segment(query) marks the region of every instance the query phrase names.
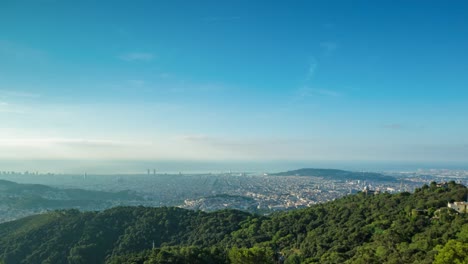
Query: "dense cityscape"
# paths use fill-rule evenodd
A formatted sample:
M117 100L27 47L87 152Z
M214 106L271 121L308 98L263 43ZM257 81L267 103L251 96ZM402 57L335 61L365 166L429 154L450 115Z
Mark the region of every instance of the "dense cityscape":
M315 204L331 201L349 194L360 192L373 193L386 192L390 193L411 192L425 184L453 181L466 185L468 181L468 170L417 170L413 171L381 173L390 177L383 180L378 178L358 179L336 179L328 175L318 176L286 176L270 175L266 173L237 173L233 172L221 173L193 174L159 174L153 173L129 175L94 175L90 174L74 175L60 175L23 172L0 172L0 179L19 183L40 184L58 188L51 191L42 192L36 196L50 203L40 203L36 201L29 201L32 205L12 208L4 202L0 205L3 221L10 220L62 207L56 203L52 207L50 201L61 201L64 208L68 207L91 211L104 209L122 205L141 205L154 207L169 206L175 206L187 209L207 211L214 211L222 209L235 209L262 214L268 214L272 212L300 208L309 207ZM87 194L73 198L66 192L76 189L103 192L95 201L87 202L82 201ZM21 205L25 204L24 199L33 192L31 189L14 195L16 199L22 199ZM106 193L119 194L115 196L110 196ZM9 194L9 199L14 198Z

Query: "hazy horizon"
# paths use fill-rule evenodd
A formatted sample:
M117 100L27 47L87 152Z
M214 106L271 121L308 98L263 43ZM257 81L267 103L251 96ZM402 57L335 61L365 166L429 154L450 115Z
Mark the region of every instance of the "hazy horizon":
M27 171L31 173L80 174L146 174L149 168L152 174L154 169L159 173L225 173L231 171L235 173L245 172L256 173L266 173L279 172L304 168L341 169L355 171L375 171L379 172L402 171L414 171L420 169L441 169L468 170L468 164L460 162L416 162L394 161L290 161L286 160L262 161L251 161L247 160L241 161L211 161L173 160L70 160L0 160L0 171L13 171L23 173Z
M466 19L467 1L443 1L407 2L399 5L391 1L298 1L293 3L277 1L192 2L188 1L140 1L136 4L125 1L105 2L43 1L2 1L0 7L0 160L167 160L227 163L231 161L344 161L427 163L467 164L468 156L468 73L468 36ZM78 165L69 164L66 171Z

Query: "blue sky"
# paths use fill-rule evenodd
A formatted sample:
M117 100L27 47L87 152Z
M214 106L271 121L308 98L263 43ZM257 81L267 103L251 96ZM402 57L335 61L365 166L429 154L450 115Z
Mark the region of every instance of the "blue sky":
M468 26L468 4L463 1L122 1L2 0L0 4L0 141L0 159L178 160L232 160L371 161L464 162L468 160Z

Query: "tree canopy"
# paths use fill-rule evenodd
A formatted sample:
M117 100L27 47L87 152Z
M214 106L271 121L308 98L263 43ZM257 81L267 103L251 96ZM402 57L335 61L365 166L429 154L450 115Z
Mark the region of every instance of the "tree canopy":
M360 193L308 208L265 216L261 216L233 210L226 210L208 213L171 207L152 208L142 207L118 207L98 212L81 212L77 210L59 210L0 224L0 263L112 263L308 263L468 263L468 216L447 208L447 202L464 200L467 188L452 182L446 186L426 185L410 193L368 195Z

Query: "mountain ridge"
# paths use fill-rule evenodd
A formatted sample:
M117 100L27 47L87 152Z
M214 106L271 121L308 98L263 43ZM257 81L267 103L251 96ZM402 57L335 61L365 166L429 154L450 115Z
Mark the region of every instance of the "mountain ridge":
M311 168L303 168L299 169L282 172L268 174L271 176L301 176L305 177L307 176L327 178L338 180L367 180L371 179L374 180L389 181L393 181L397 180L394 177L374 172L359 172L343 170L335 169Z
M115 192L111 192L88 190L75 188L67 189L58 188L40 184L28 184L18 183L6 180L0 180L0 222L16 219L19 216L25 216L49 210L71 208L79 208L83 210L94 210L97 208L101 209L111 207L112 204L130 200L143 200L140 196L127 191Z

